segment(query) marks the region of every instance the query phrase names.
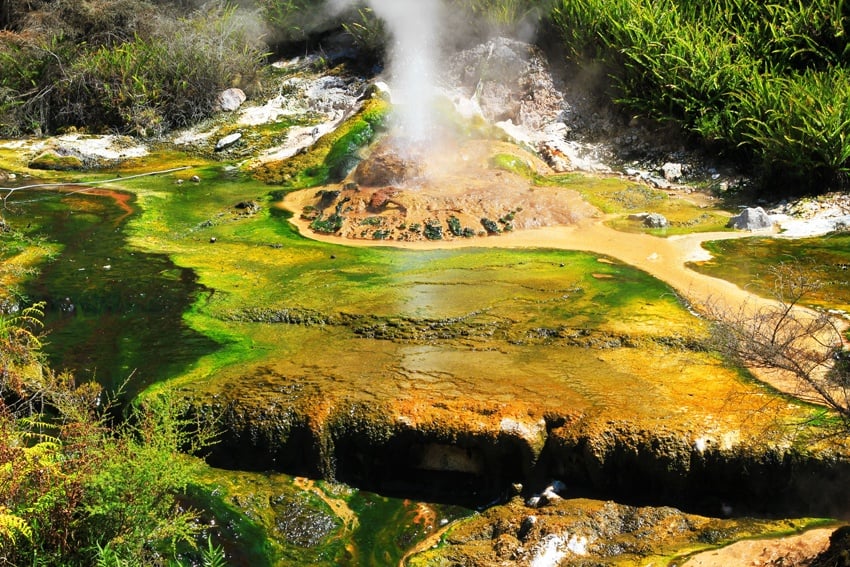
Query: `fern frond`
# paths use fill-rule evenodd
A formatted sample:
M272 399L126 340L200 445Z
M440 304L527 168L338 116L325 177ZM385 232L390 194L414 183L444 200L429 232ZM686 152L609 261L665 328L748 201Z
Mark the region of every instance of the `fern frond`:
M17 537L22 535L28 540L32 540L32 529L23 518L13 514L6 508L0 505L0 548L1 550L8 541L14 545L17 541Z

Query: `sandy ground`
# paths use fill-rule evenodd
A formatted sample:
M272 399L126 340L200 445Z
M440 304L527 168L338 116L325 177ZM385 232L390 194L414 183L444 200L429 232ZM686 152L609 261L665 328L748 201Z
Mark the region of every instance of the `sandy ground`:
M807 567L817 555L828 547L833 528L811 530L799 535L777 539L740 541L723 548L698 554L683 563L683 567Z

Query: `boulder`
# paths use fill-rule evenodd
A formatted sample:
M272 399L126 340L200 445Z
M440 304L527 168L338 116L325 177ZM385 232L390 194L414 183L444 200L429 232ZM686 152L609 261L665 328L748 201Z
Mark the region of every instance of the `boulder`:
M355 182L365 187L377 187L400 184L418 177L422 174L421 167L415 160L407 159L387 148L383 148L366 160L360 163L355 174Z
M726 227L742 230L749 230L749 231L766 229L771 227L773 223L770 217L762 207L746 208L738 215L731 218Z
M230 88L220 92L218 99L218 107L223 111L231 112L237 110L247 98L244 92L238 88Z
M658 213L648 213L643 219L643 226L650 228L665 228L669 226L669 221L662 215Z
M492 122L509 121L526 129L539 130L557 118L563 110L564 97L561 91L557 88L544 53L532 44L500 37L454 55L445 70L450 82L459 85L466 97L473 101L485 118Z
M665 180L672 182L678 181L682 177L683 173L683 167L681 163L672 163L668 162L663 165L661 169Z

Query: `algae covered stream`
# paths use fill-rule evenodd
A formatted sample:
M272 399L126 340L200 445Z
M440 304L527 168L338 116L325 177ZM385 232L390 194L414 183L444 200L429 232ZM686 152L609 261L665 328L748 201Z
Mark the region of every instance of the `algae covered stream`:
M745 378L703 347L705 328L671 287L609 255L539 247L408 250L383 247L351 247L303 238L268 195L268 188L216 163L189 171L122 182L119 187L137 198L131 217L109 196L39 192L22 193L9 220L50 236L61 248L26 290L29 298L49 300L50 359L112 388L129 378L127 392L173 388L224 417L229 429L211 462L243 473L211 470L207 483L222 490L279 541L276 556L324 564L390 564L434 528L411 530L411 515L424 511L432 523L442 512L384 497L335 495L350 504L371 535L341 528L347 520L311 497L299 508L299 496L270 496L268 469L333 477L361 486L403 494L429 493L448 500L480 503L515 478L533 476L534 461L550 443L570 443L571 425L586 431L652 432L727 447L738 444L788 447L798 442L788 425L804 422L814 410ZM305 525L327 526L322 538L307 539L292 514L307 518ZM478 441L502 438L495 454L476 451ZM483 471L499 463L492 486L481 480ZM176 183L197 173L201 183Z

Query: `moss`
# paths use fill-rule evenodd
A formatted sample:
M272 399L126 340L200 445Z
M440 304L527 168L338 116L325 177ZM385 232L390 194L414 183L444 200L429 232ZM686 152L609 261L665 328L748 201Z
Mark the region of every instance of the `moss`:
M439 221L431 220L427 220L423 232L424 236L429 240L443 240L443 229Z
M53 151L48 151L41 154L35 158L29 163L29 167L33 169L60 171L66 171L79 170L83 169L84 165L82 161L79 157L71 155L61 155Z
M383 126L389 107L387 103L379 98L373 98L368 100L357 114L342 124L337 130L324 136L307 152L284 160L266 163L258 167L254 172L254 176L263 182L284 185L287 190L306 188L325 184L333 180L339 181L360 161L357 152L372 141Z
M488 234L500 234L501 230L496 222L488 218L482 218L481 223L484 228Z
M360 224L366 226L381 226L383 223L383 219L379 216L372 216L364 218L360 222Z
M535 180L538 176L529 163L521 158L511 154L502 153L494 155L490 159L490 167L510 172L530 180Z
M338 232L342 228L343 222L343 217L335 213L334 213L325 218L321 215L310 223L310 228L316 232L330 234Z

